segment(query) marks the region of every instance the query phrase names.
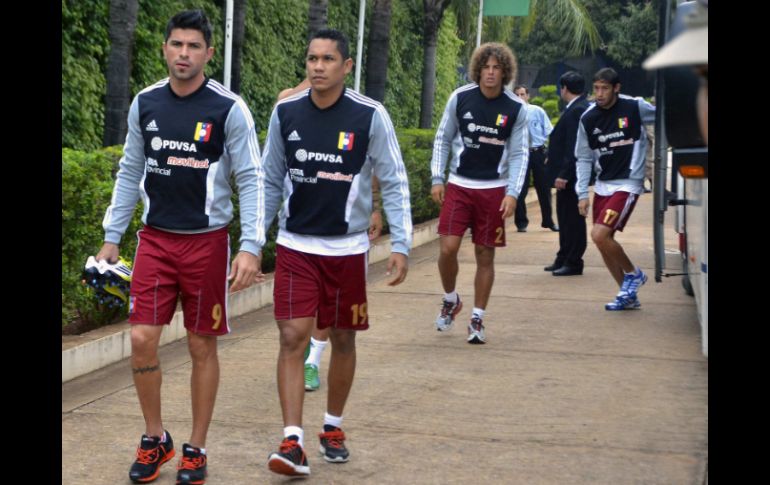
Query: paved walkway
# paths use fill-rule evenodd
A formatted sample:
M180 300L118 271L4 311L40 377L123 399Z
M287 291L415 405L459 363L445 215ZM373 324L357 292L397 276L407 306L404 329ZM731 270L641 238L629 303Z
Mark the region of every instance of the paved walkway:
M358 337L358 370L344 420L352 460L346 464L327 464L317 454L314 436L321 429L326 395L325 378L320 391L306 394L305 425L313 484L437 484L458 483L565 484L703 484L708 456L708 362L700 352L700 334L693 299L685 295L678 278L648 283L640 290L641 310L609 313L602 308L617 289L590 241L583 276L557 278L543 271L558 247L558 234L541 228L536 204L530 206L530 231L518 234L509 219L508 247L497 252L495 285L485 321L488 345L475 346L465 343L465 325L471 311L474 261L469 238L462 243L458 289L467 304L452 332L438 334L433 326L442 293L436 267L438 242L413 249L407 281L394 289L385 285L384 262L370 267L369 306L372 328ZM221 384L208 440L210 485L288 482L266 470L266 457L280 442L282 425L275 380L278 334L270 306L231 321L234 332L220 340ZM128 484L127 472L144 425L126 360L62 384L62 483L85 485ZM180 448L190 434L189 378L191 367L184 339L162 348L164 422ZM652 197L643 195L625 232L617 236L635 263L653 275L652 226ZM176 459L165 465L157 484L174 484ZM675 234L667 229L667 247L677 249ZM322 359L322 371L328 370L329 349ZM668 267L679 266L673 254Z

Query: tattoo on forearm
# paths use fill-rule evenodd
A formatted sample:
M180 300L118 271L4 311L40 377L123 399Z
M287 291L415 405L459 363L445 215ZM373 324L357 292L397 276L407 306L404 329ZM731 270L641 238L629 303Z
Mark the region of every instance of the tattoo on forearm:
M155 364L157 365L136 368L132 368L132 372L135 374L143 374L147 372L153 372L159 370L160 366L159 364Z

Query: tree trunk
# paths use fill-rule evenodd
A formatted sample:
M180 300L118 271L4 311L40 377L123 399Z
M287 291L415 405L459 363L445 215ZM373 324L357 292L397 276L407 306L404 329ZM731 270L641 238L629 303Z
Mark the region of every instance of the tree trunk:
M327 27L328 0L310 0L309 4L308 25L308 40L318 31Z
M445 10L449 4L451 0L423 0L424 6L423 43L424 51L420 117L419 128L431 128L432 122L432 116L435 92L436 76L436 55L438 31Z
M124 143L127 132L127 117L131 99L130 86L130 79L135 28L137 20L138 0L110 0L110 25L109 29L110 49L106 74L105 123L103 142L104 147Z
M387 72L389 56L389 35L391 20L391 0L374 0L373 10L371 21L370 34L367 47L366 75L365 94L381 103L384 99L387 77Z
M245 21L247 9L247 4L246 0L234 0L233 9L234 7L233 30L232 53L232 63L231 90L235 93L240 93L241 73L242 64L243 46L245 31Z

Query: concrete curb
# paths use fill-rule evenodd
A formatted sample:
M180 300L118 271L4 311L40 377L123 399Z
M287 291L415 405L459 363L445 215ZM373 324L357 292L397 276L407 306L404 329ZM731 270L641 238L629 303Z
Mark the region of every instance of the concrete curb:
M63 383L131 356L130 326L124 323L119 331L99 338L93 338L81 344L62 350L62 381ZM230 295L228 299L228 312L231 319L273 304L273 275L269 274L266 281ZM169 326L162 332L160 344L162 346L186 337L186 332L183 321L183 314L181 310L175 313ZM413 234L413 248L425 244L437 238L438 218L415 226ZM391 248L389 236L383 236L372 243L369 252L369 265L389 258Z

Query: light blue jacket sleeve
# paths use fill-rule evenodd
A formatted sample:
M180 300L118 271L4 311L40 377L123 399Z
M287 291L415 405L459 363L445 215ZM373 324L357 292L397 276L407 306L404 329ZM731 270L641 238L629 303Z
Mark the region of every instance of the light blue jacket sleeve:
M240 250L245 251L258 255L265 243L264 212L264 177L260 157L260 153L254 121L248 108L242 99L238 98L232 107L225 123L225 145L231 160L231 171L238 188L241 225Z
M284 142L281 136L280 123L277 111L277 107L275 107L272 112L269 124L263 159L263 165L265 172L265 212L264 227L267 232L280 207L283 199L283 185L287 172L287 165L285 157L285 151Z
M529 141L527 112L526 105L523 105L512 128L511 134L506 141L506 151L508 167L508 181L506 191L506 195L518 198L523 186L527 172L529 153Z
M546 111L544 109L542 114L543 120L543 124L545 128L545 136L547 142L549 137L553 130L553 126L549 117Z
M646 124L654 123L655 119L656 107L639 96L637 100L640 112L640 115L643 123Z
M454 91L447 102L441 121L435 135L431 164L432 185L444 184L446 164L448 158L451 154L451 143L456 135L459 128L456 117L457 94Z
M402 253L408 256L412 242L412 223L409 186L407 174L394 128L387 112L383 106L378 104L372 119L368 152L375 175L379 181L383 202L383 207L390 227L392 252Z
M129 224L140 195L139 191L145 171L144 139L142 135L139 120L138 96L133 100L129 110L128 121L128 130L123 150L124 154L119 163L119 168L112 194L111 202L106 211L103 221L103 227L105 231L104 241L109 243L120 244L123 235Z

